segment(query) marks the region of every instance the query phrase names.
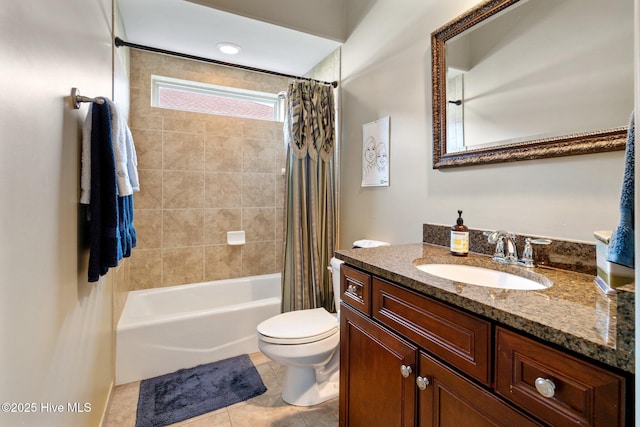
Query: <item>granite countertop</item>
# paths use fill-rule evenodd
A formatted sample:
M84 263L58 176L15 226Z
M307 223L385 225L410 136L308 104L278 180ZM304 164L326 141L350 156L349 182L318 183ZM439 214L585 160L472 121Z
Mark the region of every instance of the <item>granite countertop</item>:
M545 267L527 268L519 266L508 266L493 262L489 256L472 253L467 257L457 257L450 255L449 248L423 243L335 251L336 257L355 267L426 295L464 309L619 369L634 373L634 350L635 330L633 314L634 285L628 285L615 295L607 296L597 288L592 275ZM414 265L425 263L456 263L496 269L535 279L537 273L553 281L553 286L542 290L529 291L494 289L443 279L418 270Z

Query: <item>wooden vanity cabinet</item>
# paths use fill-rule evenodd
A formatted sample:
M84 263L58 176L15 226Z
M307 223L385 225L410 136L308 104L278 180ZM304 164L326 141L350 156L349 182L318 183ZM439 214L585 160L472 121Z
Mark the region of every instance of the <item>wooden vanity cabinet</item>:
M479 386L462 376L454 370L441 363L426 353L420 351L419 366L419 382L428 380L424 390L418 391L418 427L493 427L497 426L512 427L527 427L540 425L502 401L486 389Z
M414 370L417 362L417 347L377 324L343 302L340 310L341 334L340 359L340 426L362 427L381 426L415 427L415 402L416 396L415 375L403 376L400 369L402 365Z
M373 276L372 281L372 317L404 336L421 347L469 375L487 386L491 385L491 323L462 311Z
M348 303L367 315L371 315L371 276L368 274L350 267L343 264L341 267L341 300Z
M497 326L496 331L496 392L508 400L538 415L540 419L554 426L623 426L624 415L624 378L594 365Z
M595 365L503 328L471 314L353 268L342 265L343 294L350 284L358 283L351 294L366 296L346 299L341 303L340 384L340 426L429 427L537 426L541 425L611 427L625 425L624 397L625 378ZM547 379L555 384L555 396L543 398L534 386L537 378Z

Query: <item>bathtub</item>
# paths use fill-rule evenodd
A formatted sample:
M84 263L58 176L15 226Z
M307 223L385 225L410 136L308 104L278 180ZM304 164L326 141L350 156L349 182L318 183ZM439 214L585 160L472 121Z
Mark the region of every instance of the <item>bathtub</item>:
M261 321L280 313L281 295L281 274L264 275L129 292L116 334L116 385L153 377L174 371L239 355L258 351L256 328Z

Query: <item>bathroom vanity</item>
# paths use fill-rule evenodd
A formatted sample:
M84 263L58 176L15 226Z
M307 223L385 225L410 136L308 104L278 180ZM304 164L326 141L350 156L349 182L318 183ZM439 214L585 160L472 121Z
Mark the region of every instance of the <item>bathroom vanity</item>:
M608 298L597 289L591 275L541 267L530 269L495 264L490 257L471 253L467 258L451 257L447 248L426 243L337 251L336 256L344 261L341 271L340 426L536 426L623 426L632 424L634 359L633 287ZM462 264L499 270L518 275L542 275L553 283L552 287L528 291L490 288L444 279L418 270L417 264Z

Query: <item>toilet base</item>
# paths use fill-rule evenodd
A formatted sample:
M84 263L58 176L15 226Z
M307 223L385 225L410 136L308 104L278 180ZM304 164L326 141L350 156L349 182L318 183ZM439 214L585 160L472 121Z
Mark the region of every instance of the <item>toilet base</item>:
M304 367L290 366L286 368L282 393L282 397L285 402L297 406L311 406L316 405L331 399L337 397L339 392L339 371L334 372L327 380L318 384L316 378L316 370L312 367Z

